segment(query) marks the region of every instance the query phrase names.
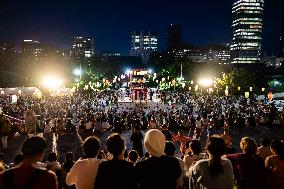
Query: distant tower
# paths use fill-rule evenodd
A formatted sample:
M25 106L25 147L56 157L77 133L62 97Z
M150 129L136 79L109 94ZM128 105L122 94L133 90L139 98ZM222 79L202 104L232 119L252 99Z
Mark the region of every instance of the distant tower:
M232 43L230 48L232 61L231 63L260 63L261 45L262 41L263 19L264 0L238 0L233 4L232 11L233 22L232 24L233 36Z
M157 33L153 31L135 31L131 33L131 48L130 55L133 56L141 56L143 60L144 64L145 63L148 61L149 57L152 52L157 51L158 44Z
M280 54L279 52L280 57L284 57L284 18L283 16L281 26L280 41Z
M87 37L77 36L79 37L74 37L73 42L73 55L77 58L88 58L93 56L94 54L94 49L93 38L91 37Z
M179 46L182 42L182 32L181 25L177 24L172 24L168 27L167 32L167 41L168 39L167 45L169 49L171 49Z

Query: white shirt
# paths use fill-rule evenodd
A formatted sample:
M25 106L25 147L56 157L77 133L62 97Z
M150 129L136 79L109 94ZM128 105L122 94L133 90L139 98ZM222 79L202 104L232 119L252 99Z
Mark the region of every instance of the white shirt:
M95 158L87 158L89 159L78 160L73 166L70 171L67 175L66 180L66 184L70 186L75 184L76 188L77 189L93 189L97 172L99 165L99 164L103 161Z
M202 186L201 187L201 188L208 189L233 189L234 180L233 173L233 168L231 163L230 160L226 159L222 159L221 161L222 169L223 167L223 172L217 176L216 177L212 177L209 171L208 165L209 161L208 159L206 160L201 160L197 161L195 165L190 167L189 172L189 180L190 182L194 181Z

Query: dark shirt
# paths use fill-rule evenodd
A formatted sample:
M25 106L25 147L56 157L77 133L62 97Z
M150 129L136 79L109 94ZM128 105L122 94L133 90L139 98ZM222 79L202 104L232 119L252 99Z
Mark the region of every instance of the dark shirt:
M22 186L25 185L28 180L36 169L37 168L29 167L25 167L21 166L16 168L14 168L6 171L13 171L13 175L14 185L15 189L19 189L24 187ZM41 175L37 177L37 180L33 180L34 184L32 188L35 189L57 189L57 183L56 176L53 172L49 171L44 171ZM6 187L4 187L5 180L4 179L4 173L3 173L1 174L0 175L0 188L6 189Z
M233 154L227 155L227 157L232 163L234 170L235 177L237 180L238 189L251 189L253 188L262 189L266 188L266 174L265 165L263 160L259 155L255 154L250 154L252 155L241 153L235 153L237 154Z
M100 163L97 174L95 182L94 189L135 189L136 186L135 183L133 171L133 164L124 160L109 160L111 161L107 161Z
M136 181L140 189L176 189L177 181L177 180L181 175L182 173L179 162L176 158L164 156L162 156L158 158L156 157L151 157L148 159L140 162L135 165L135 169Z

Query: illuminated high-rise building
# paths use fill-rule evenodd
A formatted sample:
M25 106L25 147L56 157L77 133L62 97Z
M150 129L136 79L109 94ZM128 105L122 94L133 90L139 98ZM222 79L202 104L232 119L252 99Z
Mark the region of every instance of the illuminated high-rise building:
M231 63L260 63L261 48L262 38L263 22L263 18L264 0L237 0L233 5L232 10L233 24L232 22L233 37L230 49L231 53Z
M94 55L94 51L93 38L91 37L84 37L80 36L78 37L74 37L73 42L73 56L77 58L88 58L93 56Z
M157 33L152 31L135 31L131 33L131 50L130 55L135 56L142 56L145 54L147 54L157 50Z

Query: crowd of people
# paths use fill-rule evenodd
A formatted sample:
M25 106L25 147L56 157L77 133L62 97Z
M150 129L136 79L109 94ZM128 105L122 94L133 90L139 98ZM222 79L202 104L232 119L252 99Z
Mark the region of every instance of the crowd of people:
M192 95L188 93L162 94L162 100L165 106L150 110L146 108L135 111L128 111L120 112L117 107L119 92L113 91L104 91L85 95L78 93L73 96L37 98L29 96L19 96L17 102L12 104L8 96L0 95L0 101L3 113L0 117L0 134L4 151L7 147L7 135L24 134L29 135L22 148L22 154L17 155L14 162L8 166L2 161L0 168L4 171L0 176L0 188L61 188L75 188L79 189L100 188L132 188L136 189L167 188L211 188L226 189L236 187L241 189L252 188L284 188L284 141L277 140L271 141L265 137L261 142L262 146L258 147L254 139L247 137L242 138L240 142L241 153L237 153L233 146L230 131L232 127L256 127L262 125L266 125L271 128L275 126L277 117L281 116L273 104L267 105L254 99L247 99L241 96L234 97L207 95ZM67 153L65 160L62 164L58 161L57 154L53 152L49 154L46 162L42 162L43 154L46 144L46 139L33 135L40 132L61 134L78 132L82 135L89 136L85 140L83 146L84 155L76 161L72 152ZM99 130L106 130L111 132L106 144L107 151L100 143L100 139L90 135ZM132 149L126 151L125 142L121 134L124 130L131 132ZM206 142L205 148L201 143L204 138ZM179 149L175 149L178 143Z
M176 146L172 141L166 141L166 137L163 132L157 129L151 129L146 132L143 142L145 148L147 152L142 158L137 151L133 150L126 152L125 147L125 142L122 136L117 133L112 133L107 139L106 145L108 150L108 154L100 150L101 148L100 139L95 136L90 136L85 139L82 147L84 152L84 156L75 162L73 156L72 152L68 152L64 163L60 164L55 153L50 153L47 161L42 164L42 159L46 143L45 139L39 136L32 136L25 141L22 148L23 155L17 156L14 163L10 165L11 168L4 171L3 163L1 163L0 170L0 188L13 188L17 189L21 187L51 189L63 188L92 189L108 188L145 189L158 188L181 189L185 188L196 189L202 188L223 189L232 189L236 186L241 189L261 188L266 189L281 189L284 185L284 142L277 140L271 141L265 137L261 142L261 146L258 147L254 139L247 137L243 137L240 142L241 153L228 154L226 151L226 144L224 139L218 135L213 135L209 137L205 148L203 150L199 140L193 140L189 142L189 146L186 150L184 157L181 159L175 156Z
M283 122L283 114L279 113L273 104L268 105L254 99L247 99L242 96L231 96L197 95L192 95L188 93L163 93L161 100L164 102L164 106L153 109L144 108L137 110L130 110L120 111L117 106L120 92L116 91L107 91L103 92L96 92L85 95L78 93L73 96L66 96L46 97L41 99L30 96L19 96L16 103L11 103L10 96L0 95L0 106L5 114L17 119L10 119L9 130L11 133L20 132L34 133L39 132L49 132L54 130L60 133L65 132L73 132L79 129L88 131L95 130L112 130L119 133L126 130L132 130L136 124L143 130L154 128L161 128L165 123L170 130L176 129L189 130L199 138L201 130L206 129L209 135L214 133L214 130L225 126L232 127L244 127L247 125L254 127L260 125L265 125L272 127Z

